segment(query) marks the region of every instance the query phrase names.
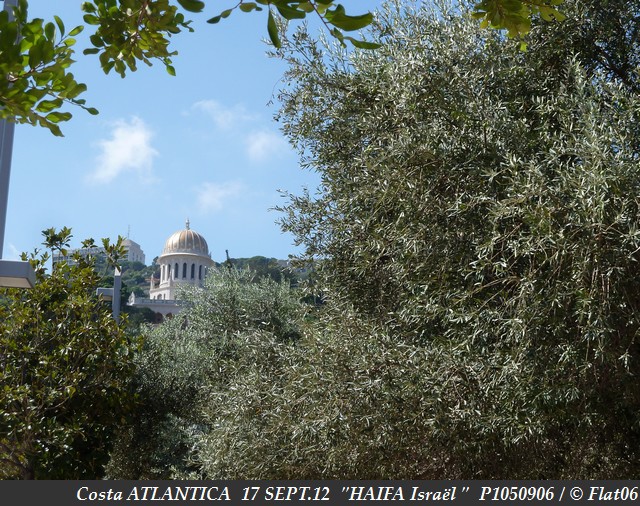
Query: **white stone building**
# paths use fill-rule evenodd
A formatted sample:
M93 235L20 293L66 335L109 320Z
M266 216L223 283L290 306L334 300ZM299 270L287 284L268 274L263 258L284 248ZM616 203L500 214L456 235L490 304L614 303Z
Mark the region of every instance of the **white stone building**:
M54 265L60 262L65 261L70 264L76 264L72 257L77 253L83 257L91 255L95 257L106 259L106 251L104 247L96 246L92 248L78 248L67 250L67 254L63 255L58 252L53 255L52 261ZM145 255L139 244L128 238L123 241L123 245L125 250L125 257L122 259L132 262L136 262L145 263Z
M146 307L151 309L163 318L177 313L181 309L176 299L178 286L187 284L198 286L202 285L209 269L215 264L211 258L207 243L203 236L189 228L191 223L187 220L185 229L177 231L168 238L158 261L160 268L160 278L155 277L150 280L149 298L136 297L132 292L128 302L129 306Z
M123 245L125 249L126 253L126 260L132 262L136 262L145 263L145 255L140 245L131 239L128 238L123 241Z

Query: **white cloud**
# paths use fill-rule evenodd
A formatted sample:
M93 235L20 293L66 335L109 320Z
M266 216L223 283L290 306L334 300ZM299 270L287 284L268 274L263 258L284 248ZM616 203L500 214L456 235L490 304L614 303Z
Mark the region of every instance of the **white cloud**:
M150 180L154 158L159 154L151 145L153 135L150 129L140 118L132 117L130 121L119 120L114 125L109 139L100 140L97 144L100 150L97 161L97 166L89 177L90 181L98 184L111 182L121 174L127 172L137 173L143 179Z
M232 182L218 183L204 182L196 191L197 205L201 212L211 212L220 210L228 199L238 196L243 192L243 185L238 182Z
M192 108L205 113L213 120L217 129L222 130L230 130L239 124L249 121L255 121L257 117L248 113L243 105L238 104L231 107L227 107L214 100L204 100L194 103Z
M290 149L288 144L283 137L275 132L266 130L252 132L245 140L246 150L248 158L255 162L262 162L272 157L280 157Z

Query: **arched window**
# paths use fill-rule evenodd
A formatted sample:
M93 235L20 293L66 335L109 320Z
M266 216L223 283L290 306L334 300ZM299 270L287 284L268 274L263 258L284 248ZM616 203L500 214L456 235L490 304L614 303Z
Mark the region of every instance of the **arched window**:
M186 279L187 275L187 262L183 263L183 267L182 276L183 279Z
M175 265L174 278L175 279L177 279L179 276L179 265L176 261Z
M192 263L191 268L191 279L195 279L195 264Z
M199 268L199 280L202 280L202 265L200 265Z
M172 269L170 264L169 263L166 267L166 278L168 281L171 277L172 273Z

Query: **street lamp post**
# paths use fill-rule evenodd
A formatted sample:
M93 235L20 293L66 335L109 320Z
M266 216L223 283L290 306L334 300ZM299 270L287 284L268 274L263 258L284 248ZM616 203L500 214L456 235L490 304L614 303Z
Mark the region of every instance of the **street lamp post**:
M8 200L8 194L15 123L4 119L0 119L0 287L32 288L35 283L35 274L29 262L2 260ZM8 11L10 18L13 14L13 10L18 0L4 0L4 10Z
M121 274L121 270L117 267L114 272L114 284L113 288L97 288L96 292L97 296L104 300L112 302L112 312L114 320L119 324L120 318L119 319L121 300L121 289L122 285Z
M15 126L13 122L1 118L0 123L0 205L0 258L2 258L2 253L4 245L4 238L8 199L8 189L9 185L12 156L12 149Z

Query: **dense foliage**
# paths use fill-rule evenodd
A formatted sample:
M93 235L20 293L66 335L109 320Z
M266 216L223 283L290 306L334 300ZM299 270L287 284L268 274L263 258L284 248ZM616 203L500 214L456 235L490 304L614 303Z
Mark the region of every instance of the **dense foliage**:
M280 116L285 131L300 150L305 167L320 172L323 182L317 195L292 196L283 224L307 249L307 255L319 261L326 294L333 306L354 308L359 319L373 322L399 345L416 347L409 355L427 360L420 370L425 393L402 384L399 397L411 410L412 429L420 434L409 447L426 448L419 460L425 467L423 476L493 477L630 476L637 474L640 394L635 379L638 374L638 299L639 212L637 199L640 98L626 80L579 50L588 44L632 62L637 54L635 40L624 49L621 41L606 38L617 31L603 27L596 42L574 37L553 46L533 33L528 53L510 49L498 35L479 32L476 24L445 5L438 10L391 7L380 17L378 31L393 34L377 52L348 55L338 49L320 47L302 31L291 41L289 87L283 93L284 106ZM630 20L636 6L618 2L615 20ZM593 13L594 5L576 5L575 13ZM428 465L430 455L438 455L443 468ZM595 23L590 17L575 24Z
M17 122L41 126L49 129L54 135L63 135L58 124L71 119L71 113L61 110L64 106L71 105L82 107L92 114L97 114L97 110L86 106L85 100L78 97L88 88L84 84L77 82L69 69L72 64L74 37L82 31L82 26L76 27L67 33L63 21L56 16L55 22L46 23L41 19L28 19L26 0L20 0L18 7L14 10L15 16L9 14L9 10L0 10L0 84L0 118L12 118Z
M258 280L264 277L268 277L278 282L286 280L292 285L297 285L299 281L307 276L308 272L292 268L289 262L262 256L254 256L247 258L230 258L225 266L231 265L237 269L241 270L250 269L255 275L255 279Z
M205 413L216 390L230 387L234 381L227 373L225 363L245 360L244 342L294 342L299 338L305 310L285 282L278 283L267 277L257 278L252 271L223 267L211 271L203 288L185 286L180 296L184 309L178 315L149 331L143 349L136 359L137 371L135 382L139 403L135 420L121 432L108 472L112 478L158 479L193 477L204 477L195 452L196 442L212 428ZM215 403L213 409L222 408Z
M37 284L31 290L3 289L0 295L0 430L0 478L47 479L93 479L101 477L108 458L115 428L129 412L133 399L128 390L128 380L132 372L132 358L135 347L112 318L111 310L99 301L95 294L99 278L94 269L92 258L76 256L74 265L64 262L56 264L51 273L46 273L47 254L36 254L30 259L37 276ZM70 236L68 228L58 232L52 230L46 231L46 245L53 251L64 249ZM109 246L111 253L117 250Z

